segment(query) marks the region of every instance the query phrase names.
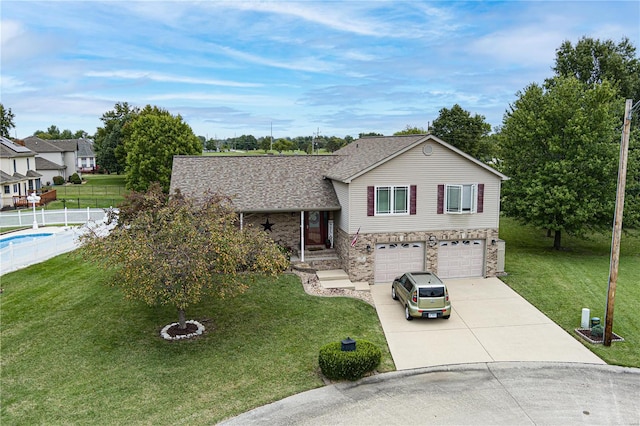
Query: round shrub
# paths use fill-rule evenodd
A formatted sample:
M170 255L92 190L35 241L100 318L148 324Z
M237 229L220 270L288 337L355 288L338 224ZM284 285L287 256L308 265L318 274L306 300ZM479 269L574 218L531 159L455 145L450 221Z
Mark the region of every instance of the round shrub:
M595 325L590 329L591 335L591 336L598 337L602 337L604 332L602 325L598 324L596 325Z
M334 342L327 344L320 349L319 356L319 363L322 373L328 378L334 380L342 380L344 379L353 381L362 378L365 374L374 370L380 364L381 358L381 351L377 346L370 342L364 340L356 341L356 351L341 351L341 342Z
M74 184L80 184L83 182L78 174L79 173L74 173L69 179L70 182Z
M65 182L63 177L61 176L55 176L54 175L53 180L54 185L63 185L64 183Z

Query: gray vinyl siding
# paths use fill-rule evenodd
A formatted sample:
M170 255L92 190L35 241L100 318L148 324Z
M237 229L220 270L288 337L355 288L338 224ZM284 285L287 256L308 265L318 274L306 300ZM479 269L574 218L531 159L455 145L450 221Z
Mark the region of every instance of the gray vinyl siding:
M334 189L341 207L341 210L334 213L335 225L341 229L348 232L349 220L349 202L349 185L341 182L336 181L332 181Z
M418 146L353 180L349 186L349 233L355 233L360 226L362 233L426 231L435 230L497 228L499 220L499 198L501 181L500 177L439 144L427 141L433 148L432 154L427 156L422 152L423 145ZM390 216L367 216L367 186L417 185L416 215ZM437 190L439 184L484 184L484 213L468 214L437 214Z

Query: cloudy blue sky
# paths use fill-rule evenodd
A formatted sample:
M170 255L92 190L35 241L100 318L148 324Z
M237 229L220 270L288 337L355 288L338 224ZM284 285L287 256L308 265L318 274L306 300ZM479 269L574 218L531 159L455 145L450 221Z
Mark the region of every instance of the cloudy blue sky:
M272 134L276 137L319 134L341 136L370 132L389 134L409 126L425 127L438 116L439 109L458 104L470 112L483 115L492 126L500 125L505 111L516 98L516 93L532 82L541 82L551 75L556 50L565 39L575 43L583 36L620 41L624 36L640 48L640 1L499 1L495 2L403 1L178 1L1 1L1 102L16 115L13 136L24 137L55 124L61 129L84 130L92 135L101 124L100 117L119 101L138 106L157 105L183 117L197 135L222 138L251 134L257 137Z

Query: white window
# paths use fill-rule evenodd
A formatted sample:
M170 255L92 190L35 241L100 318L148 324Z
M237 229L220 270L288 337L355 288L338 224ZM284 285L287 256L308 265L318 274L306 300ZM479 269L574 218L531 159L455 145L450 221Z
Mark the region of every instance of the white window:
M446 185L445 198L446 212L456 214L475 213L477 209L477 184L468 184L466 185Z
M9 185L4 185L4 194L9 194L11 193L11 189Z
M375 215L404 215L409 213L408 209L409 203L409 186L381 186L376 188L375 211Z

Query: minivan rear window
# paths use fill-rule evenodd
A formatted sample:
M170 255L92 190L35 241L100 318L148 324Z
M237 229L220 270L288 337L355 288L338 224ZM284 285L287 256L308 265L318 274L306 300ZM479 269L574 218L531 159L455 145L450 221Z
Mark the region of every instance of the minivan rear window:
M445 288L443 287L430 287L428 288L419 288L419 297L423 298L430 297L444 297L445 293Z

